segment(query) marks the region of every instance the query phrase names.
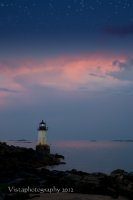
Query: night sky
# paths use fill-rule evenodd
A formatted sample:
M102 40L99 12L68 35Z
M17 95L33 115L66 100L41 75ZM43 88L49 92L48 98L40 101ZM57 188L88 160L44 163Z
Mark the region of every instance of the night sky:
M21 139L23 138L33 140L37 139L37 128L40 121L44 119L49 127L48 136L48 141L61 140L88 140L95 139L99 140L108 139L133 139L133 53L133 0L0 0L0 140L13 139Z

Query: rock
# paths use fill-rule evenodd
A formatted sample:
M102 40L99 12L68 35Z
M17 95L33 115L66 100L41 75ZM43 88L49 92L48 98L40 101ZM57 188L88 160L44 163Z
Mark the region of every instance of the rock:
M1 192L0 193L0 200L4 200L5 198L5 194Z
M66 172L64 179L71 182L79 182L81 180L81 176L73 174L67 173Z
M46 166L51 165L59 164L63 162L60 161L60 156L62 160L63 158L63 156L56 154L47 154L45 155L30 148L29 149L27 148L20 147L10 146L5 143L1 143L0 141L0 158L1 162L0 169L0 178L4 177L13 178L17 175L15 174L19 174L23 171L24 172L30 172L37 168Z
M9 185L21 185L25 179L23 178L17 178L15 179L14 179L8 182Z
M122 175L127 175L127 172L126 171L121 169L117 169L117 170L112 171L110 175L113 177L119 176Z
M25 200L30 198L29 194L27 193L10 193L12 194L8 194L6 195L4 200Z
M113 185L116 189L116 190L118 193L123 195L129 198L133 199L133 174L131 173L127 173L126 171L120 169L113 171L111 174L112 181Z

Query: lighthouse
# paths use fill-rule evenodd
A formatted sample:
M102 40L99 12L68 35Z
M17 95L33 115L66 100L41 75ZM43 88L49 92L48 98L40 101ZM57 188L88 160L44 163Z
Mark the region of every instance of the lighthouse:
M38 139L36 147L36 150L40 152L46 153L50 153L50 147L47 143L47 137L46 139L47 135L48 128L46 124L43 120L39 123L38 132Z
M42 120L39 125L38 132L38 145L46 145L46 136L48 128L46 125L46 123Z

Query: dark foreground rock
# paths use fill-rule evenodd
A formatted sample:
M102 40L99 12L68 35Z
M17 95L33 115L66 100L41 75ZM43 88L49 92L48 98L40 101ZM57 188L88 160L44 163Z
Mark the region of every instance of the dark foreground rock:
M0 177L5 179L5 177L9 178L16 173L22 171L26 171L26 172L30 171L31 173L32 169L33 169L46 166L49 165L54 165L61 164L61 161L60 161L63 157L63 156L56 154L45 154L42 152L36 152L38 151L31 149L33 148L26 148L20 147L10 146L5 143L0 143Z
M89 173L78 171L74 169L70 171L61 171L53 170L51 171L45 168L46 165L59 164L59 155L42 155L37 153L32 149L28 149L17 147L9 146L5 144L0 144L0 192L0 200L6 200L10 199L12 200L31 199L38 195L41 193L57 193L62 192L91 194L106 195L112 196L113 198L117 198L120 196L124 196L132 200L133 198L133 173L129 173L123 170L115 170L109 175L102 173Z

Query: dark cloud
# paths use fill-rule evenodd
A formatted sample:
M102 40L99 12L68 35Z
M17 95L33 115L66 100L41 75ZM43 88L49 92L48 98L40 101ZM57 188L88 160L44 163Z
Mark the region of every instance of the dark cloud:
M133 59L130 59L124 62L122 62L118 60L114 60L112 63L113 66L118 67L119 67L120 70L116 72L109 72L108 74L120 80L125 80L133 82Z
M12 93L18 93L18 91L6 88L0 88L0 91Z
M89 76L92 76L102 78L106 78L104 75L92 73L89 73Z
M124 62L122 62L118 60L114 60L112 63L113 66L117 66L121 69L129 70L133 68L133 59L129 59L131 60L128 60Z
M115 27L114 26L110 27L109 26L104 28L103 31L105 33L116 36L121 37L126 37L130 35L133 35L133 24L129 24L131 25L120 26L122 27L119 26Z
M19 62L17 60L9 59L11 58L8 58L4 59L0 59L0 69L9 69L7 68L11 69L15 69L19 67Z

